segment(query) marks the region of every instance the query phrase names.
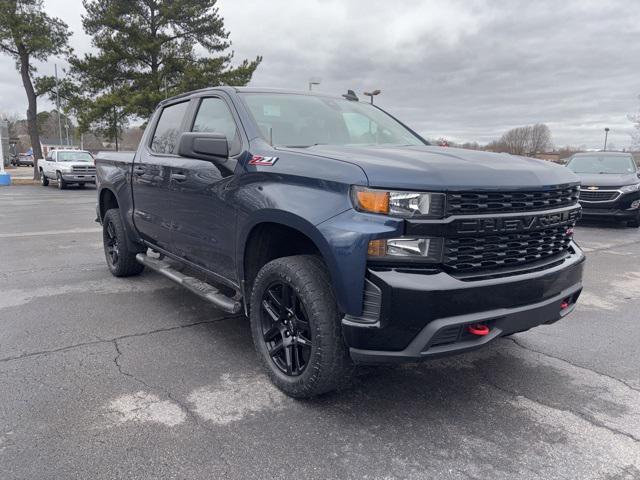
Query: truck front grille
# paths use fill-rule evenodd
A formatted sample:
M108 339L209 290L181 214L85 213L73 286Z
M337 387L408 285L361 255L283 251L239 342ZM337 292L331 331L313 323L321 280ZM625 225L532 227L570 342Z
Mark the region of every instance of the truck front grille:
M564 225L535 231L483 236L451 238L445 239L444 252L444 268L452 272L471 272L481 270L486 270L523 265L545 259L561 253L568 249L573 233L572 225Z
M575 205L578 201L580 191L578 186L570 186L561 188L533 191L489 192L451 192L447 194L447 215L461 215L520 212L552 209Z
M84 174L95 174L96 170L95 166L73 166L72 169L73 173Z
M613 201L621 194L617 191L594 191L584 190L580 192L580 200L590 202L600 202Z

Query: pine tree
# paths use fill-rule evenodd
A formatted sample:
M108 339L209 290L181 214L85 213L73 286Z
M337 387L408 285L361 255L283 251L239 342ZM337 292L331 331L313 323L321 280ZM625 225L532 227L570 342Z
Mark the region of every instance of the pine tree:
M116 137L124 122L133 117L148 119L160 100L185 91L216 85L246 85L262 59L244 60L235 68L231 64L234 54L230 51L229 32L225 30L223 20L219 15L215 0L83 0L87 13L83 17L83 29L91 37L96 51L71 60L72 74L84 94L75 99L74 106L81 128L98 127L110 138Z

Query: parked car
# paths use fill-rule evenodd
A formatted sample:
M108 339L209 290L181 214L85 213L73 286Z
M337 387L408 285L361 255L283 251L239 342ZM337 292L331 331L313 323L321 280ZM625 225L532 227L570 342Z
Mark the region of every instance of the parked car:
M27 166L34 167L34 159L33 155L21 153L16 155L12 156L11 161L12 165L17 167L20 166Z
M580 204L582 205L582 215L586 218L600 218L624 220L630 227L640 228L640 173L632 155L628 153L618 152L595 152L573 154L566 166L575 173L581 180Z
M579 213L579 179L568 169L539 160L485 152L430 146L423 138L378 107L357 100L353 93L341 98L312 94L219 86L163 100L150 121L136 153L100 153L97 158L98 199L97 216L102 225L106 263L114 276L138 275L147 265L227 312L248 314L257 355L274 384L292 397L308 397L338 388L356 364L412 362L476 350L500 337L559 320L572 311L581 292L584 255L571 236Z
M96 179L96 172L94 158L89 152L80 150L62 149L58 150L53 150L47 153L46 157L38 162L38 167L40 172L41 184L48 187L50 180L56 180L59 189L64 189L70 184L76 184L83 187L86 183L95 183Z

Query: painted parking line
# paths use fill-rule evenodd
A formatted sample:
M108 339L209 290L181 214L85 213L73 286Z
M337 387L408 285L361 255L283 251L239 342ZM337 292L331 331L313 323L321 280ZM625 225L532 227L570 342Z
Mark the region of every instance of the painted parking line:
M64 230L52 230L28 232L0 233L0 238L9 238L32 237L37 236L60 235L66 234L87 233L97 233L102 231L102 229L94 227L92 228L80 228Z

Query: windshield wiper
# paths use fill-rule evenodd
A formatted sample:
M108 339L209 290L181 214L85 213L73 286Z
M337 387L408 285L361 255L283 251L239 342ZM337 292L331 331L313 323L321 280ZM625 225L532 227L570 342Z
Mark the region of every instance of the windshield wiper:
M284 145L284 148L308 148L313 146L324 145L328 145L325 143L313 143L315 144L303 145Z

